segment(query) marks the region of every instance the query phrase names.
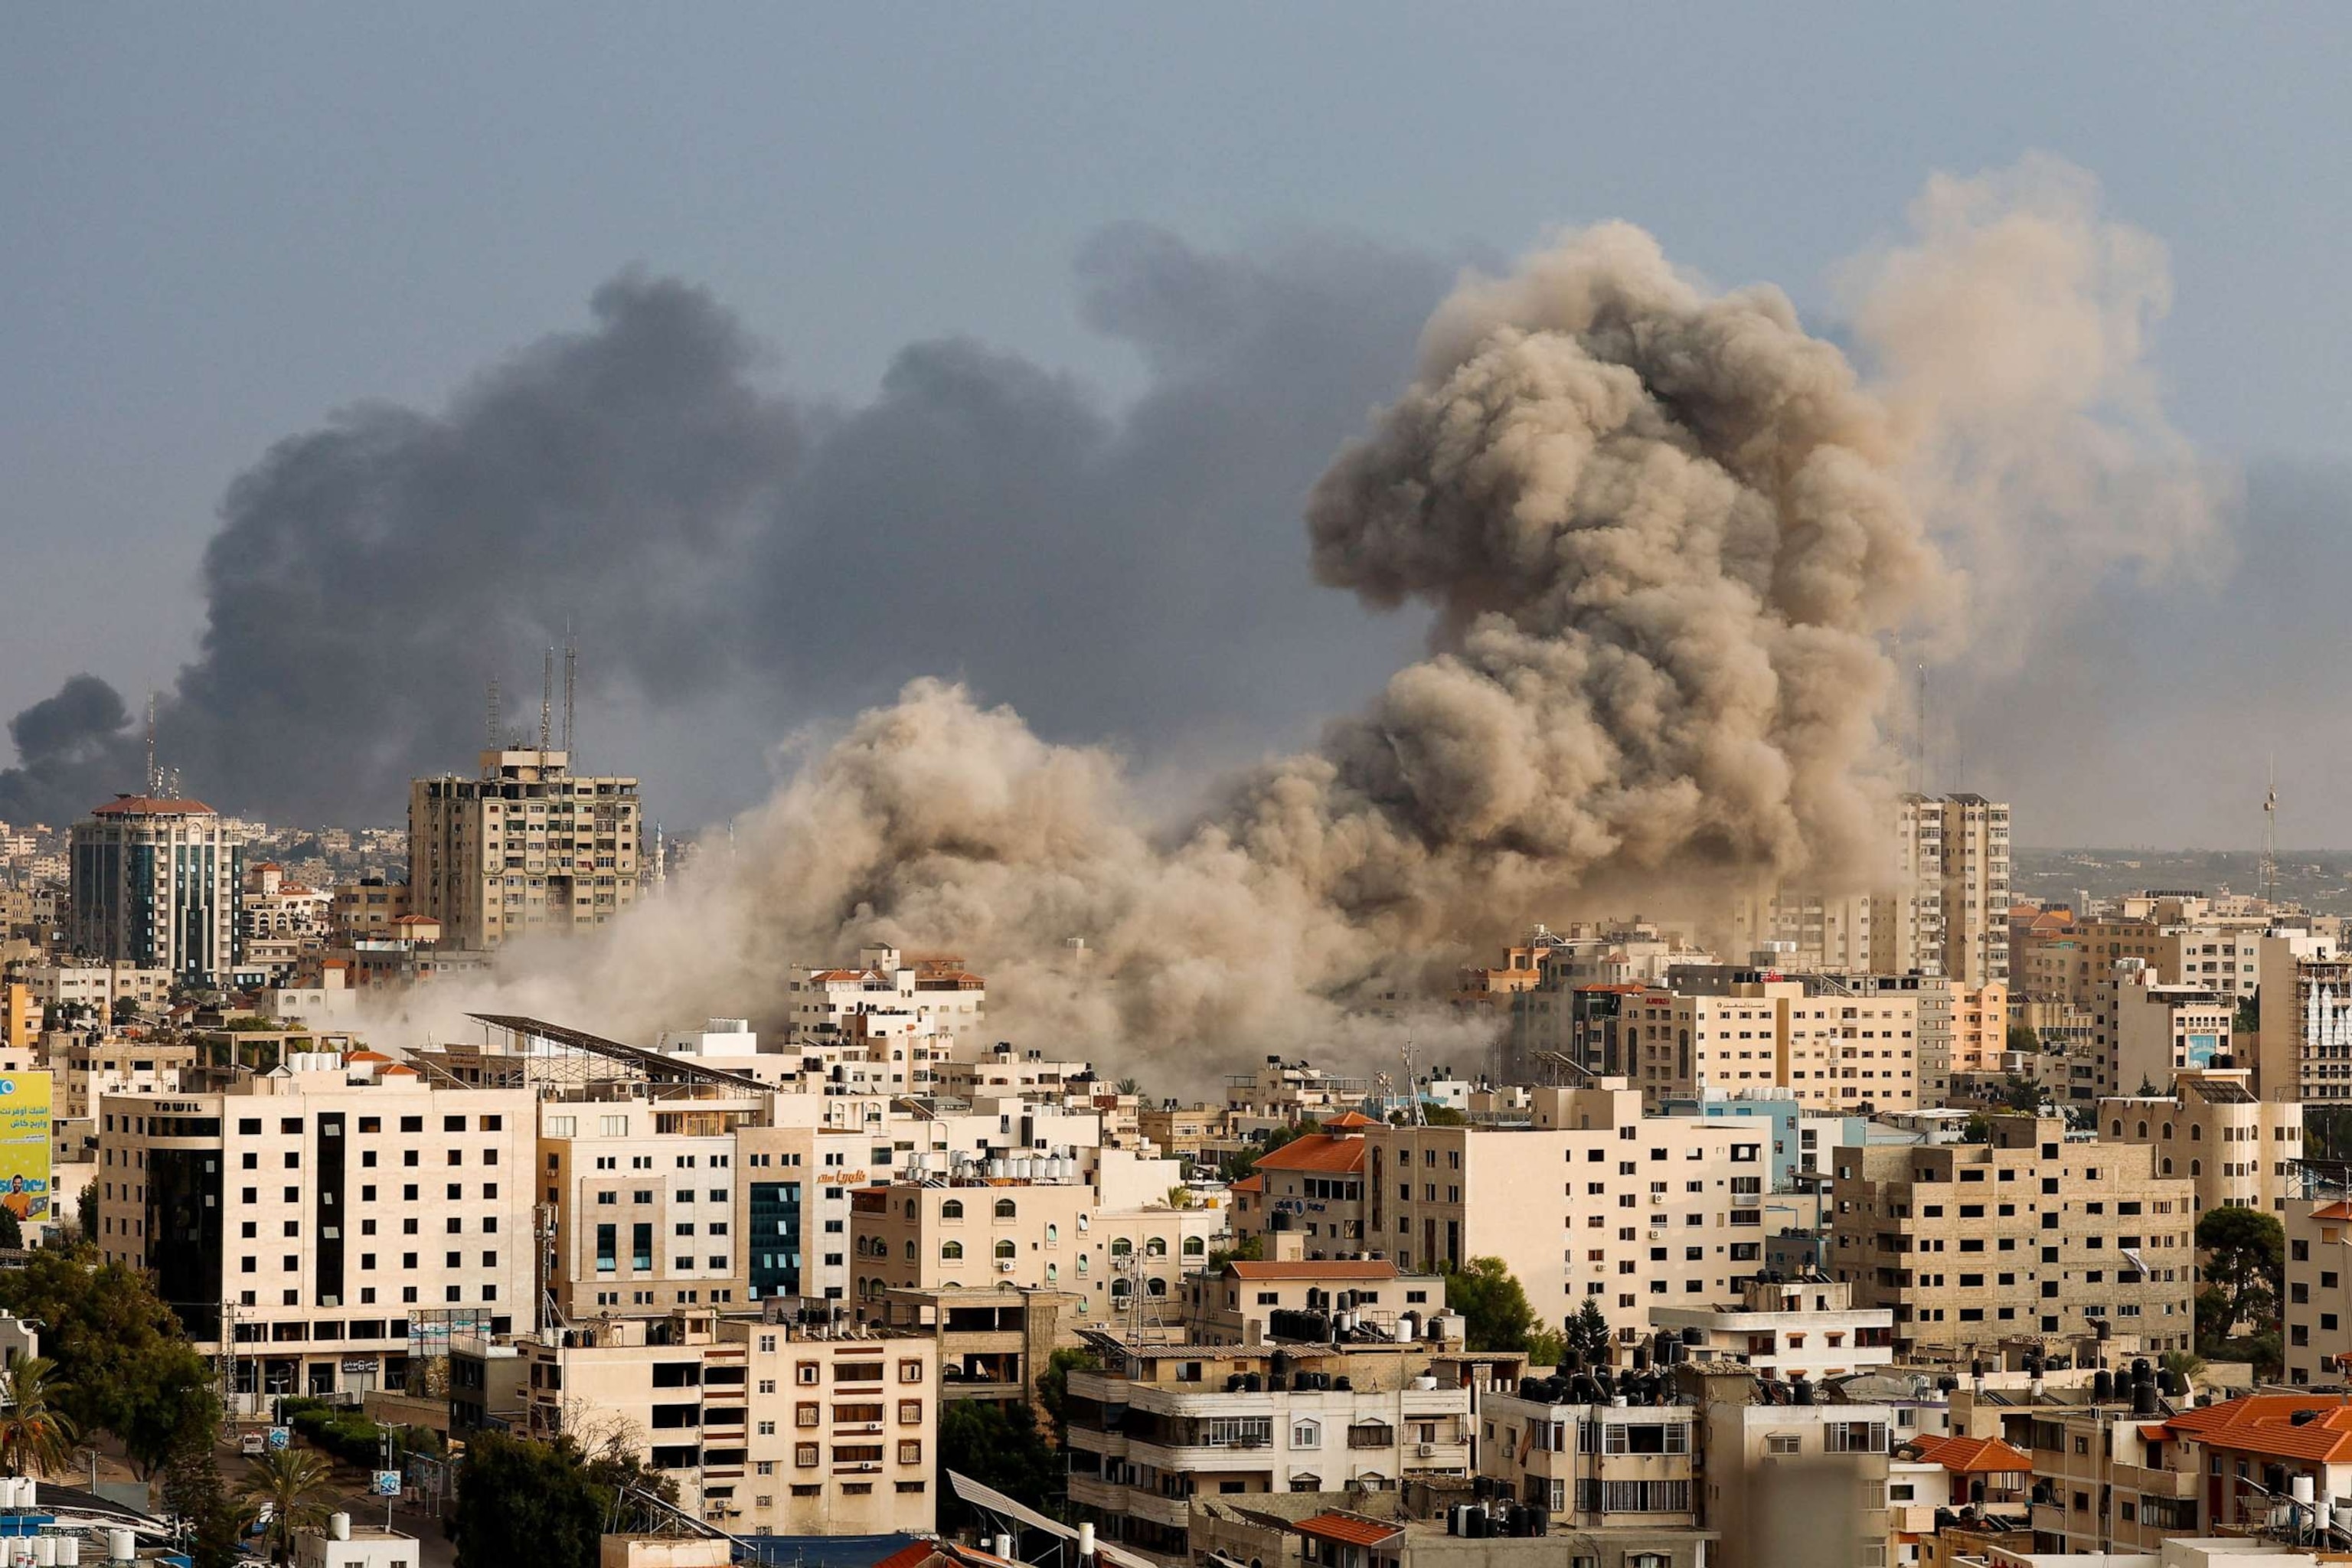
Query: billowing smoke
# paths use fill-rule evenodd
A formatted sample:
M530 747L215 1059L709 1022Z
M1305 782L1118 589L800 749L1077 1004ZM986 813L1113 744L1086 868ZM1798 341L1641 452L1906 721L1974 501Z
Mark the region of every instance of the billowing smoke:
M1971 578L1946 567L1939 536L1972 552L2005 514L2026 531L2110 529L2116 498L2151 493L2130 454L2165 442L2151 404L2107 405L2137 375L2137 324L2161 301L2093 268L2045 273L2016 262L2011 238L2054 224L2124 246L2080 207L1952 209L1931 197L1914 245L1888 253L1856 319L1894 353L1887 381L1868 381L1771 289L1715 292L1671 268L1648 235L1619 224L1567 236L1502 279L1467 278L1428 321L1413 380L1315 485L1306 513L1317 575L1381 607L1421 601L1435 611L1432 648L1309 752L1264 763L1172 835L1147 826L1112 752L1043 742L1009 708L982 706L965 687L919 680L809 760L693 885L635 918L613 938L636 963L551 968L509 1002L572 1003L639 1025L721 996L758 1002L784 967L874 939L963 952L988 970L1032 1043L1156 1047L1173 1071L1258 1046L1322 1045L1371 1032L1393 996L1424 994L1425 965L1604 895L1708 914L1728 895L1791 881L1849 890L1870 885L1887 837L1895 637L1956 642L1969 619L2029 589L2005 556ZM1937 295L1967 301L1976 330L1927 355L1910 310ZM2042 352L2046 331L2112 352L2098 368ZM2053 447L2050 422L2095 441L2090 468ZM2035 559L2038 571L2074 571L2079 552L2061 541ZM2163 524L2175 533L2208 525L2202 501Z
M1906 238L1860 259L1842 279L1860 368L1769 287L1720 291L1674 268L1642 231L1615 224L1568 235L1501 276L1467 276L1440 302L1430 262L1337 247L1254 262L1203 258L1151 231L1118 231L1087 257L1088 317L1143 348L1150 390L1119 414L1066 379L966 342L910 348L864 408L804 407L761 390L758 351L708 298L679 286L625 279L599 296L594 330L546 343L488 375L439 416L362 409L277 450L232 493L207 562L206 646L165 706L166 741L236 804L345 810L355 784L462 760L480 725L465 647L528 668L565 613L626 631L604 678L652 700L821 681L833 697L876 703L829 741L802 739L782 784L682 881L593 942L512 956L495 1001L631 1035L711 1012L774 1012L788 966L834 960L865 940L961 952L988 972L1007 1031L1050 1048L1174 1052L1186 1071L1235 1052L1370 1040L1437 968L1533 919L1632 906L1706 919L1730 896L1791 881L1856 889L1875 878L1903 714L1895 646L1965 659L1979 627L2009 635L2123 558L2155 567L2210 531L2221 494L2162 420L2143 358L2166 292L2160 247L2101 217L2087 178L2037 162L1985 181L1931 184ZM1145 808L1119 750L1051 737L1126 731L1118 715L1243 713L1316 658L1381 668L1347 595L1297 593L1307 570L1363 605L1425 615L1429 646L1309 750L1260 763L1171 828ZM34 721L0 808L131 742L119 703L86 689ZM254 742L298 736L310 770Z

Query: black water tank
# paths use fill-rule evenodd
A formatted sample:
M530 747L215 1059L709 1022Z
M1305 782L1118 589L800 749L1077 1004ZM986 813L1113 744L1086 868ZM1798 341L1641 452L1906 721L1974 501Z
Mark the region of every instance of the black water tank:
M2095 1372L2092 1384L2093 1398L2095 1404L2105 1404L2112 1402L2116 1395L2115 1379L2111 1373L2103 1368Z
M1801 1406L1811 1406L1815 1401L1813 1387L1809 1381L1794 1381L1791 1385L1792 1404Z
M1262 1374L1255 1372L1244 1374L1244 1391L1254 1394L1263 1392L1265 1388L1265 1381Z
M1471 1539L1483 1539L1488 1535L1488 1515L1484 1509L1473 1509L1465 1517L1465 1522L1466 1527L1464 1533Z
M2103 1319L2095 1321L2094 1331L2095 1342L2104 1342L2110 1341L2112 1330L2110 1322Z
M2137 1380L2133 1386L2133 1413L2136 1418L2152 1418L2159 1413L2157 1391L2152 1382Z
M1352 1392L1352 1384L1350 1378L1344 1374L1333 1376L1330 1385L1333 1391Z
M1979 1507L1986 1501L1987 1490L1985 1482L1979 1479L1969 1481L1969 1493L1971 1505Z
M1538 1503L1529 1508L1529 1528L1528 1533L1534 1537L1548 1537L1550 1524L1550 1512L1548 1507Z
M1681 1331L1681 1342L1687 1346L1697 1346L1704 1343L1704 1336L1702 1331L1696 1327L1686 1327Z

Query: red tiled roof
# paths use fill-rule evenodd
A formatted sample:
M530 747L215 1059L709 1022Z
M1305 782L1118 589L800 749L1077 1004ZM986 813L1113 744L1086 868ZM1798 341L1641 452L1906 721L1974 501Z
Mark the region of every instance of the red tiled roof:
M2352 1406L2340 1396L2266 1394L2250 1395L2179 1413L2163 1425L2169 1435L2191 1436L2205 1446L2277 1458L2338 1463L2352 1462ZM2292 1417L2304 1410L2316 1413L2300 1426Z
M1260 1174L1253 1173L1231 1184L1229 1190L1234 1193L1244 1193L1258 1194L1264 1192L1264 1179Z
M2338 1220L2352 1219L2352 1203L2339 1200L2312 1211L2311 1218Z
M1255 1160L1255 1169L1349 1173L1361 1171L1366 1162L1367 1145L1360 1137L1336 1137L1316 1133L1304 1135Z
M1293 1530L1300 1534L1365 1548L1380 1545L1402 1533L1400 1525L1333 1510L1297 1521Z
M189 798L121 795L108 804L93 808L93 816L165 816L213 814L213 808L202 802Z
M1400 1277L1393 1261L1367 1260L1287 1260L1282 1261L1236 1260L1225 1265L1242 1279L1266 1280L1297 1279L1357 1279L1385 1280Z
M929 1541L916 1541L878 1561L872 1568L919 1568L939 1554L936 1544Z
M1955 1473L1995 1473L2031 1472L2033 1468L2032 1456L1997 1438L1922 1436L1912 1440L1924 1458Z
M1352 1129L1381 1125L1372 1119L1353 1110L1321 1123L1325 1129Z

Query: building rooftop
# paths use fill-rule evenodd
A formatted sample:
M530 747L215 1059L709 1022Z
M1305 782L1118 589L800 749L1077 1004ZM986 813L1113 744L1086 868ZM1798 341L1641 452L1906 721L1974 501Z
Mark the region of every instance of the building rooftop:
M1395 1265L1391 1261L1362 1259L1339 1260L1234 1260L1224 1267L1241 1279L1250 1280L1387 1280L1401 1278Z
M1377 1547L1402 1533L1402 1526L1393 1521L1384 1521L1360 1515L1333 1510L1323 1512L1296 1522L1291 1528L1298 1534L1364 1548Z
M1910 1440L1922 1458L1951 1472L1970 1474L2031 1472L2033 1468L2032 1456L2000 1439L1924 1435Z
M91 815L98 817L148 816L214 815L214 809L205 803L191 798L158 797L136 795L119 795L110 802L94 808Z
M2352 1405L2339 1396L2257 1394L2179 1413L2162 1425L2168 1435L2192 1436L2204 1445L2279 1458L2336 1463L2352 1462Z
M1360 1172L1365 1164L1368 1146L1360 1137L1337 1137L1314 1132L1299 1137L1255 1161L1256 1170L1279 1170L1345 1174Z

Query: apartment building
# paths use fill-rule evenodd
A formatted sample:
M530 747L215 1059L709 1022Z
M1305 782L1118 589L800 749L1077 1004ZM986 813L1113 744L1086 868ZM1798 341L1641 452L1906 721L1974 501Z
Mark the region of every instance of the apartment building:
M922 1040L940 1058L976 1053L985 1028L986 990L984 978L968 971L958 957L910 959L895 947L879 944L860 949L856 965L810 970L788 982L787 1045L796 1047L846 1044L856 1018L865 1017L864 1034L866 1038L899 1037Z
M2182 1072L2174 1081L2176 1093L2168 1097L2114 1097L2098 1102L2095 1125L2105 1142L2147 1144L2157 1151L2158 1175L2189 1177L2192 1191L2192 1215L2224 1206L2251 1207L2283 1215L2294 1187L2290 1168L2302 1158L2304 1106L2298 1101L2259 1100L2252 1090L2250 1071L2209 1069Z
M1130 1549L1172 1563L1192 1561L1193 1504L1297 1492L1389 1492L1416 1481L1471 1474L1473 1395L1459 1362L1459 1341L1397 1341L1363 1331L1360 1339L1328 1342L1144 1343L1108 1333L1089 1336L1103 1367L1069 1373L1068 1497L1081 1519Z
M2352 1379L2352 1204L2338 1196L2298 1197L2286 1200L2282 1219L2286 1239L2285 1293L2281 1310L2286 1382L2298 1386L2341 1384Z
M1128 1324L1172 1321L1179 1316L1181 1275L1204 1264L1213 1238L1223 1231L1223 1215L1212 1209L1106 1205L1102 1190L1083 1182L986 1177L938 1184L907 1183L861 1188L851 1195L853 1294L859 1321L880 1321L888 1291L973 1289L996 1284L1068 1291L1080 1298L1079 1317Z
M2352 957L2341 956L2328 940L2299 934L2267 934L2258 940L2260 1037L2256 1062L2256 1089L2264 1099L2321 1100L2352 1098Z
M2158 980L2158 970L2127 959L2116 966L2110 993L2111 1083L2123 1092L2163 1093L2178 1073L2214 1067L2219 1059L2231 1058L2234 999L2200 983L2168 984Z
M2007 1045L2011 993L2010 984L2000 982L1989 982L1978 986L1960 986L1951 993L1951 1035L1947 1063L1952 1073L1998 1071Z
M408 808L411 911L440 921L444 941L459 949L487 951L525 935L566 934L605 923L635 902L645 820L636 778L572 775L562 750L503 750L480 752L478 776L468 780L451 775L411 781Z
M1943 974L1958 985L1970 987L2009 980L2010 806L1970 793L1938 797L1906 794L1896 807L1896 890L1895 918L1874 925L1871 969L1880 973L1919 972Z
M95 1117L101 1099L110 1095L174 1094L195 1062L197 1048L194 1044L131 1037L114 1033L79 1032L50 1037L47 1058L57 1089L56 1115L76 1119Z
M289 878L281 865L264 861L247 868L239 910L245 963L273 974L282 974L293 967L301 952L323 946L329 935L331 896Z
M207 805L197 800L125 795L96 808L69 830L71 910L68 940L74 954L114 964L169 972L175 983L222 987L233 983L240 955L239 905L243 878L243 840Z
M2102 1321L2159 1352L2190 1345L2195 1269L2193 1185L2185 1176L2163 1176L2153 1146L2068 1142L2062 1120L1996 1115L1988 1143L1848 1148L1836 1152L1831 1271L1853 1287L1856 1305L1893 1308L1897 1352L1965 1361L1970 1348L2020 1336L2069 1336L2090 1332Z
M1888 1307L1863 1308L1853 1305L1852 1285L1841 1280L1751 1278L1742 1284L1736 1301L1698 1306L1664 1305L1649 1308L1650 1327L1675 1332L1694 1360L1743 1365L1765 1376L1819 1380L1874 1371L1894 1364L1893 1311Z
M659 1320L598 1320L518 1339L515 1345L524 1363L526 1431L538 1436L569 1434L591 1448L617 1440L678 1487L680 1507L732 1533L750 1536L870 1535L934 1530L938 1386L934 1343L925 1339L834 1333L705 1310L682 1310Z
M1619 1079L1592 1087L1536 1089L1527 1128L1370 1126L1343 1134L1365 1141L1360 1245L1326 1248L1383 1254L1402 1269L1460 1267L1475 1257L1498 1257L1521 1282L1539 1320L1559 1323L1591 1297L1621 1323L1661 1299L1732 1299L1740 1279L1760 1268L1769 1180L1768 1131L1758 1125L1690 1117L1643 1117L1640 1093Z
M1917 1104L1919 1074L1919 1003L1916 993L1853 994L1833 982L1763 979L1749 972L1718 971L1719 979L1704 980L1692 972L1678 972L1674 988L1655 987L1622 1000L1622 1051L1628 1058L1627 1073L1654 1110L1669 1098L1697 1097L1711 1089L1779 1089L1811 1108L1868 1105L1878 1110L1909 1110Z
M1888 1563L1892 1534L1887 1501L1895 1411L1885 1405L1801 1403L1811 1393L1782 1392L1771 1403L1759 1403L1742 1389L1728 1397L1709 1397L1700 1411L1704 1460L1702 1516L1720 1542L1710 1562L1714 1568L1750 1568L1804 1561L1882 1568Z
M148 1270L200 1351L233 1348L239 1394L341 1393L401 1384L411 1358L445 1347L451 1325L486 1325L497 1334L534 1321L533 1203L529 1167L535 1106L528 1091L432 1089L405 1067L381 1068L322 1054L299 1057L223 1092L105 1095L99 1098L99 1246L104 1259Z
M1006 1288L992 1284L936 1290L891 1290L885 1293L879 1322L884 1331L895 1336L928 1338L935 1342L941 1400L975 1400L1007 1405L1034 1403L1037 1383L1056 1350L1080 1348L1084 1299L1075 1292Z
M343 939L392 936L397 921L412 913L409 885L378 877L334 885L331 896L330 917L332 928Z
M1491 1487L1525 1506L1545 1510L1549 1531L1588 1537L1612 1560L1619 1554L1611 1548L1628 1536L1697 1530L1705 1500L1697 1479L1700 1452L1699 1411L1690 1404L1657 1404L1647 1398L1614 1403L1591 1390L1588 1379L1524 1382L1517 1392L1489 1392L1478 1401L1477 1472Z

